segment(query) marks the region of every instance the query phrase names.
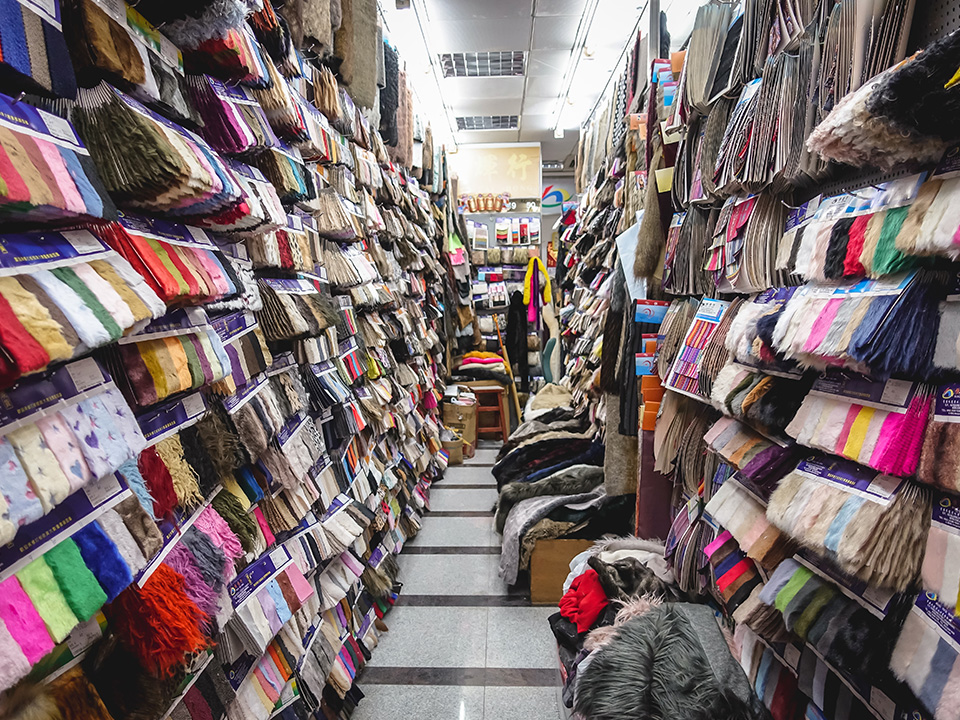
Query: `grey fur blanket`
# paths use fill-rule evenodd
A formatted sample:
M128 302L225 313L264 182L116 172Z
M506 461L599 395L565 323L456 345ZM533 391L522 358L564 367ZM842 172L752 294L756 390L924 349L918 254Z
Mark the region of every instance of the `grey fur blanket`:
M590 663L577 670L575 711L588 720L606 720L670 718L693 720L757 720L771 717L753 691L741 667L733 657L709 607L702 605L667 603L620 626L613 640L592 654Z
M497 505L495 522L497 532L502 534L507 517L513 507L522 500L549 495L570 495L589 492L603 482L603 468L589 465L574 465L535 482L518 482L508 483L501 489Z
M569 496L550 496L529 498L516 504L510 512L504 526L499 572L501 577L508 585L516 584L519 565L520 545L523 536L530 528L556 508L587 501L590 506L600 503L605 496L602 486L590 492Z

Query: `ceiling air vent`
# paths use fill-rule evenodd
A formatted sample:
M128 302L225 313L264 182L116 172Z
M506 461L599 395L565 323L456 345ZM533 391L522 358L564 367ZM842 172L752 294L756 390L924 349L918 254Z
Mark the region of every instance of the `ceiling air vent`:
M439 55L444 77L508 77L523 76L525 65L525 53L521 51L446 53Z
M518 115L499 115L497 116L478 116L456 117L457 129L461 131L476 130L509 130L518 128Z

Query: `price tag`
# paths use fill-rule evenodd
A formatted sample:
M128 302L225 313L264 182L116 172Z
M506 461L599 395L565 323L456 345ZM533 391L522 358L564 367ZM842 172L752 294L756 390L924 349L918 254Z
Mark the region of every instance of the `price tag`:
M286 550L282 547L280 547L271 552L270 558L275 568L279 568L287 561L288 557Z
M187 225L186 228L193 239L202 244L211 244L211 241L203 229Z
M872 687L870 693L870 705L879 712L882 717L886 720L893 720L896 716L896 704L884 693L875 687Z
M115 474L111 474L86 485L83 489L93 507L97 507L113 496L121 490L119 482Z
M78 392L83 392L103 383L103 375L95 360L91 358L88 358L66 365L66 369L72 381Z
M51 135L72 145L80 145L79 141L70 123L66 120L56 115L37 108L37 110Z
M96 616L89 620L78 624L71 632L66 639L67 646L74 657L78 656L87 649L103 635Z
M80 255L96 252L102 252L104 248L103 244L90 232L86 230L76 230L74 231L64 231L61 234Z
M202 395L196 393L187 397L182 400L182 406L188 418L192 418L205 412L206 408Z

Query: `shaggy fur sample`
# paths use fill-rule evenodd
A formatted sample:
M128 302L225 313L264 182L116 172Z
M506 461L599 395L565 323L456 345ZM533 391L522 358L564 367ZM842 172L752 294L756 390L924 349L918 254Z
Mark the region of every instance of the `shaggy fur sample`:
M765 711L753 692L739 665L731 656L710 609L703 606L668 604L623 624L612 641L596 652L591 662L583 671L578 683L575 711L588 720L653 720L657 718L684 718L688 720L713 720L719 718L746 720L765 717Z
M505 485L501 490L497 504L496 527L498 533L502 533L508 514L516 503L528 498L549 495L572 495L588 492L598 486L603 480L603 468L587 465L575 465L535 482L516 482Z

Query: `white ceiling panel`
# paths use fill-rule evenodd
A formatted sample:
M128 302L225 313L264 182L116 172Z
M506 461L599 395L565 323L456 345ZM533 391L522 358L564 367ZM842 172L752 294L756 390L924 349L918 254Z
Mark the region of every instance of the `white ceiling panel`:
M458 21L468 19L486 19L529 18L532 13L532 0L426 0L426 5L430 21Z
M524 77L509 77L507 78L444 78L441 82L441 90L444 98L448 104L455 105L461 101L480 98L485 100L489 99L518 98L523 95Z
M528 54L526 66L526 74L531 77L538 77L558 74L562 76L566 69L570 55L570 48L563 50L533 50Z
M562 74L557 74L552 76L538 77L531 77L527 78L526 93L528 97L543 98L557 98L560 92L562 84Z
M543 16L575 16L578 18L582 13L587 0L538 0L536 8L536 14L538 17Z
M457 131L457 140L458 144L488 143L509 143L518 141L518 134L517 130L488 130L484 131Z
M522 19L489 19L446 21L438 21L430 23L429 30L433 52L437 54L445 52L469 52L525 50L529 47L531 18L528 16Z
M551 98L538 98L527 96L523 103L523 113L525 117L528 115L536 115L551 114L556 106L557 101L555 97Z
M521 128L524 134L533 132L540 133L549 130L551 135L555 124L552 114L552 107L547 112L535 113L524 112L521 123ZM526 139L532 140L536 140L540 137L535 138L531 137Z
M451 102L445 97L446 104L452 109L457 116L476 115L516 115L520 113L522 99L519 94L514 97L508 98L488 98L477 96L464 98L457 102Z
M534 21L533 42L531 47L535 50L569 50L575 42L578 23L567 17L535 17Z

